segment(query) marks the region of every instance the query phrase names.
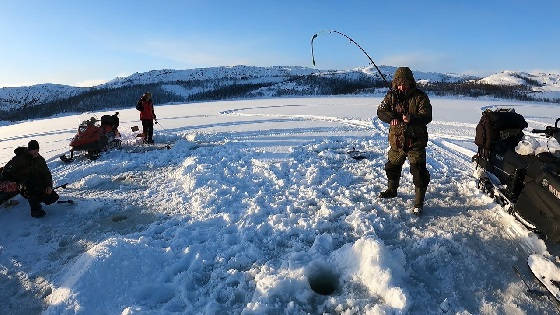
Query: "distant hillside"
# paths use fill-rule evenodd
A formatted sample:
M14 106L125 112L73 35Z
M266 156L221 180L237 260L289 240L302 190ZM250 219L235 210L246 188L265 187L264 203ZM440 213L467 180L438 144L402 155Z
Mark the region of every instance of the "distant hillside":
M240 98L319 95L362 94L383 94L387 86L373 66L348 70L319 70L310 68L277 66L270 67L234 66L179 70L154 70L142 73L136 73L124 78L119 77L104 84L89 88L83 88L60 85L48 84L14 88L0 88L0 120L17 120L42 117L65 112L79 112L110 108L133 107L140 95L146 91L152 92L156 104ZM552 74L505 71L484 78L466 75L413 71L418 84L430 94L443 95L485 96L525 100L534 100L560 103L560 75ZM389 66L380 66L381 70L389 81L397 68Z
M4 88L0 88L0 111L16 110L32 106L39 105L54 101L71 97L82 93L88 90L88 88L75 87L55 84L41 84L27 87L20 87L12 88L8 87Z
M478 80L477 83L490 84L488 85L523 86L530 89L529 96L536 99L551 100L557 102L560 100L560 74L550 73L532 73L508 71L503 71Z

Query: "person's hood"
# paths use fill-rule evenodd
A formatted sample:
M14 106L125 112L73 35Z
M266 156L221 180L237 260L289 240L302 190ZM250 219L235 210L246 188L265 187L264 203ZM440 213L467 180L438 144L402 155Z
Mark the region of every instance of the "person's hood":
M402 84L408 86L409 90L416 88L416 83L411 70L407 67L398 67L393 77L392 84L392 88L396 90L397 86Z
M25 154L28 154L29 153L27 147L17 147L14 151L14 152L16 155L17 156Z

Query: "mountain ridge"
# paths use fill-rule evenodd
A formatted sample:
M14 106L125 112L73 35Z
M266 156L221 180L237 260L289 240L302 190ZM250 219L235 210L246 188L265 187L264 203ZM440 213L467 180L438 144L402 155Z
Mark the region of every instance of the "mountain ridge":
M277 66L265 67L238 65L178 70L174 69L151 70L146 72L137 72L125 77L117 77L105 83L90 87L76 87L68 85L46 83L29 86L0 88L0 112L23 111L42 105L58 105L64 110L62 103L72 103L73 99L94 94L97 99L102 98L106 102L109 95L114 95L113 91L128 90L128 94L133 90L138 93L143 89L159 89L167 97L162 97L162 101L186 101L240 97L270 97L286 95L318 95L364 93L374 92L375 88L386 86L376 69L372 66L343 70L322 70L299 66ZM419 84L437 94L444 92L451 95L464 95L466 89L497 86L506 88L508 96L513 89L512 97L555 102L560 101L560 74L520 72L507 70L484 77L451 73L427 72L413 70L415 78ZM379 66L381 71L390 82L396 66ZM460 89L448 85L466 84ZM128 95L125 104L130 102L132 96ZM106 97L100 97L104 92Z

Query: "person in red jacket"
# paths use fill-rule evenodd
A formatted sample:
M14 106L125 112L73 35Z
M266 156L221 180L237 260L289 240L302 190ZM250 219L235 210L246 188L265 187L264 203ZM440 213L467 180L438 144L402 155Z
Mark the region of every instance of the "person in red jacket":
M157 123L156 115L155 115L151 93L146 91L142 96L138 102L137 101L136 109L140 111L140 120L142 121L143 131L143 139L145 143L154 143L153 138L153 130L154 120L156 120L156 125Z

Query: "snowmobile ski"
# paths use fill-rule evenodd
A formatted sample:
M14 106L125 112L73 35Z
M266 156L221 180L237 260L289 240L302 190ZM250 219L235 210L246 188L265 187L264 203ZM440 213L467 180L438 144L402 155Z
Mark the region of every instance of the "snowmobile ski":
M69 157L65 154L64 154L60 156L60 160L64 162L65 163L71 163L75 161L77 157L78 158L86 158L92 161L97 160L100 156L101 155L100 152L87 152L85 155L83 154L78 155L80 156L74 157L74 154L70 154L72 155Z
M528 257L528 264L529 268L534 276L542 286L546 289L550 296L554 298L556 305L560 311L560 267L552 261L545 257L541 255L534 254Z
M66 154L64 154L60 156L60 160L66 163L70 163L74 161L74 158L67 157Z
M522 276L517 266L513 266L513 269L516 274L519 278L524 284L527 290L526 291L529 295L538 297L542 297L547 295L547 292L531 288L529 286L525 280Z

